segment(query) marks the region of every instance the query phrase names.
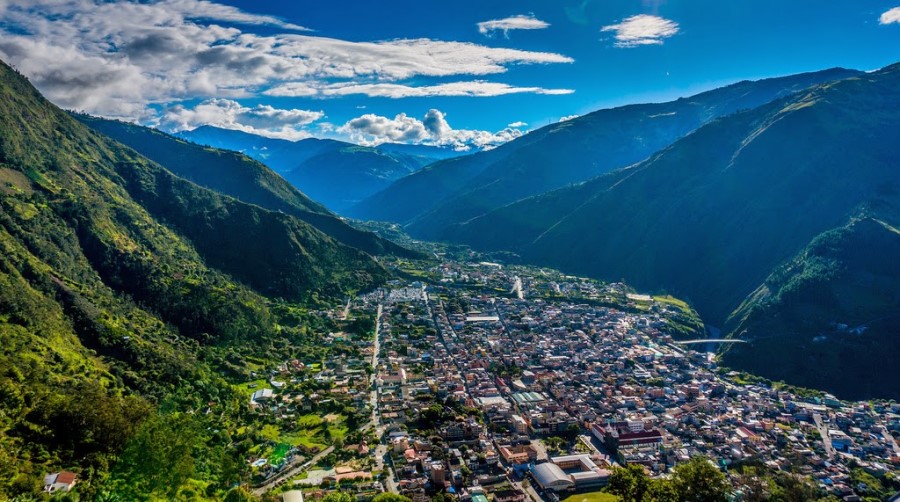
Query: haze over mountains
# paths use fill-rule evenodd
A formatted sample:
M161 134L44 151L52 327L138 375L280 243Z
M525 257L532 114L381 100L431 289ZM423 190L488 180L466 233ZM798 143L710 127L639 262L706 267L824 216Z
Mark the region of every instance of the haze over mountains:
M335 140L311 138L295 141L267 138L239 131L218 128L211 126L203 126L194 130L181 132L178 136L199 144L241 152L267 165L282 175L305 193L334 211L342 212L361 200L385 188L392 182L412 173L434 161L464 155L451 149L419 145L411 145L387 143L373 147L362 146Z

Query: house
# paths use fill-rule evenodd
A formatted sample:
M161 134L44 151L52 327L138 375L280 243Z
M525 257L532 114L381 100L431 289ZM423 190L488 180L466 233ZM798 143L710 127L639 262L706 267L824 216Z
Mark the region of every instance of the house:
M272 399L274 396L273 389L263 388L265 389L258 390L253 393L251 397L251 405L256 405L260 401Z
M68 471L61 471L56 473L52 473L44 477L44 491L50 493L54 493L58 491L62 491L66 492L70 491L77 481L76 474Z
M502 490L494 492L494 502L524 502L526 497L525 493L519 490L515 489L510 489L506 490Z

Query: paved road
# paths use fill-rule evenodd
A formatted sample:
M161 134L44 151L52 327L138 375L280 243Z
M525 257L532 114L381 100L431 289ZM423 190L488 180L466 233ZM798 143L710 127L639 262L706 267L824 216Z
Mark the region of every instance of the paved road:
M887 429L883 429L882 432L883 437L890 443L892 444L894 453L900 456L900 447L892 435Z
M828 433L828 429L824 424L821 415L817 413L813 413L813 419L815 424L822 438L826 453L829 459L833 459L835 455L835 451L832 445L830 437Z
M303 462L303 459L298 457L288 468L282 471L268 480L254 488L253 493L259 497L269 490L280 484L284 481L299 474L311 466L316 464L317 461L331 453L335 449L332 445L314 456L307 462Z
M372 389L370 393L370 403L372 410L372 415L369 423L362 428L364 429L370 426L374 427L376 437L381 438L385 431L384 427L380 420L380 415L377 405L377 389L375 385L381 345L380 342L380 321L383 311L383 307L380 303L377 309L375 325L374 351L372 361L372 365L375 370L371 377L371 381ZM388 449L387 445L379 443L375 449L375 453L376 469L380 471L386 466L384 460ZM391 493L399 493L397 485L395 481L395 474L391 465L387 465L388 469L388 476L384 479L386 490Z

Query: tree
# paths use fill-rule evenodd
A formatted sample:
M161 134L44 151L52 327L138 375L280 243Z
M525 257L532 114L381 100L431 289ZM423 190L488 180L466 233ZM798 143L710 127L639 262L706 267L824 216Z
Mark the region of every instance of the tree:
M144 422L126 448L117 466L113 477L120 481L121 491L125 494L130 494L137 498L143 498L147 495L170 499L174 498L181 486L194 475L196 464L194 449L204 445L200 428L192 416L184 414L157 415Z
M256 499L252 494L242 487L236 487L228 492L224 498L224 502L252 502L256 500Z
M775 477L771 495L768 499L780 502L799 502L809 500L815 500L819 497L820 493L817 487L811 483L807 482L799 476L787 473L779 473Z
M322 502L355 502L355 498L349 494L342 492L337 491L327 494L322 500Z
M650 480L644 471L643 467L637 464L630 464L625 467L618 467L614 468L609 480L608 488L609 492L619 496L623 502L642 502L650 485Z
M759 475L755 469L751 467L745 467L739 477L738 475L737 482L743 495L743 499L747 502L764 502L771 499L772 493L772 484L769 478Z
M689 461L676 467L672 481L679 495L680 500L686 502L725 502L728 498L730 487L724 474L709 461L706 457L696 456Z
M679 502L679 494L673 483L671 481L663 479L657 479L655 480L651 480L650 484L645 494L644 499L650 502Z
M548 449L552 451L559 451L560 449L566 442L565 440L559 437L549 437L543 440Z
M373 498L371 502L412 502L410 498L396 494L390 493L381 493Z

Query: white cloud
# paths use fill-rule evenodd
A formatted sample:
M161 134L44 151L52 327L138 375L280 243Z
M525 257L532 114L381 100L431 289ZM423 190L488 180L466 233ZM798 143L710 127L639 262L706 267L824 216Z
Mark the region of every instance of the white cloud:
M547 22L538 19L531 15L517 15L506 18L486 21L477 23L479 33L490 36L496 31L502 31L507 38L509 30L529 30L544 29L550 26Z
M8 3L0 2L0 36L0 56L23 72L48 97L61 106L101 115L135 119L146 113L149 105L166 105L186 99L221 98L240 99L267 91L293 96L336 96L357 91L389 94L438 95L442 92L456 92L460 95L494 95L513 92L561 93L571 91L482 82L466 91L458 84L427 85L422 92L401 82L409 78L502 74L512 65L570 63L574 60L561 54L488 47L472 43L419 39L356 42L297 33L306 29L270 16L262 16L203 0L150 0L141 2L124 0L34 0ZM267 24L266 35L249 32L245 28ZM393 84L401 87L379 88L380 84Z
M567 89L549 89L538 87L517 87L502 83L479 81L464 81L434 85L414 86L392 83L346 83L328 84L306 83L289 83L274 87L263 93L272 96L326 96L365 95L371 97L403 98L410 97L458 96L479 97L488 97L520 93L527 93L551 95L571 94L575 90Z
M176 105L166 109L158 120L158 127L175 132L192 129L204 125L212 125L223 128L238 130L268 137L295 140L311 136L303 127L323 117L324 112L295 109L279 109L266 105L258 105L251 108L229 99L209 99L191 108L180 105Z
M894 7L881 14L879 18L879 24L885 25L889 24L894 23L900 24L900 7Z
M528 124L526 122L520 121L515 121L517 122L510 123L507 127L514 128L519 128L526 127Z
M387 142L414 143L420 143L428 139L429 134L422 121L401 113L393 119L373 114L365 114L359 117L352 119L338 129L339 132L347 134L357 142L367 145L375 145Z
M418 144L425 144L451 147L458 150L468 150L473 147L484 148L492 148L521 136L523 132L511 126L496 132L476 130L453 129L447 121L444 113L436 109L429 109L422 121L402 113L392 118L371 114L366 114L351 120L336 130L346 135L355 142L366 145L376 145L388 142L396 142Z
M570 115L561 117L561 118L557 121L561 123L562 122L568 121L579 117L581 115L574 114L576 115Z
M300 31L312 31L308 28L287 22L275 17L247 13L235 7L218 4L205 0L164 0L159 3L166 8L181 13L185 18L203 20L225 21L237 24L258 25L270 25L289 30Z
M644 45L655 45L662 44L664 39L675 35L679 30L679 23L657 16L642 14L629 17L619 23L602 27L601 32L615 32L616 47L634 47Z

